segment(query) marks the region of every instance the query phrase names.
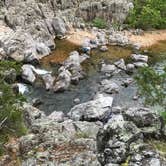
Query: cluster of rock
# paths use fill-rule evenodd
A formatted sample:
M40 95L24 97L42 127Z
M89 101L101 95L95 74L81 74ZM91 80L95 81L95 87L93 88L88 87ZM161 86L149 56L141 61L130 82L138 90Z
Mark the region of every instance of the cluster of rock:
M52 73L52 72L37 68L32 65L28 64L23 65L22 68L22 72L21 76L24 82L26 83L35 84L36 81L40 79L42 80L45 86L46 90L54 90L55 92L59 91L63 91L68 89L71 83L78 83L79 80L83 78L85 74L81 66L81 63L85 61L89 56L85 54L79 55L80 54L76 51L72 52L71 52L69 56L58 70L58 75L56 78Z
M112 107L113 98L107 95L101 94L95 97L92 101L77 105L71 109L67 116L60 112L54 112L48 116L47 116L38 109L28 104L24 104L23 107L24 117L27 125L30 131L27 135L21 137L17 142L6 145L9 152L14 152L23 159L22 166L37 165L58 165L62 166L71 165L75 166L80 165L87 165L98 166L102 165L111 166L119 166L124 163L127 163L132 166L164 166L166 162L159 153L145 141L150 138L157 139L166 138L163 120L158 114L148 108L133 108L123 109L120 107ZM10 156L8 156L6 160L1 160L2 165L10 161Z
M160 116L155 114L154 112L149 109L145 108L130 108L127 110L116 110L115 108L112 118L105 124L103 128L99 130L97 137L97 145L99 154L98 157L99 160L102 165L113 165L119 166L123 163L127 163L128 165L135 166L143 166L141 165L150 166L161 166L166 164L166 162L158 152L157 152L144 141L150 138L165 138L165 135L163 135L163 122L160 117Z
M127 72L133 73L135 69L135 68L144 67L148 66L148 56L139 54L133 54L132 53L131 58L133 62L134 63L130 63L126 64L125 63L124 59L120 59L119 61L114 62L114 64L107 64L103 63L101 68L101 72L108 76L111 76L116 74L122 71Z
M131 0L117 0L119 1L111 0L102 0L98 1L94 0L89 2L88 0L84 1L82 0L76 1L72 0L68 1L64 0L60 1L56 0L46 1L48 0L31 0L27 1L17 0L5 0L1 2L0 7L0 57L9 57L14 59L18 61L24 61L29 62L40 59L44 56L48 55L55 46L54 41L55 37L62 37L66 34L69 29L70 25L77 24L78 28L81 23L82 18L86 21L92 21L95 17L99 17L111 22L113 21L118 22L123 22L128 14L129 11L132 6Z
M54 92L67 90L71 83L77 84L79 80L83 78L85 74L83 71L81 64L83 62L88 58L89 58L89 56L85 54L79 55L80 54L76 51L74 51L70 53L68 58L67 59L59 69L59 74L57 78L57 80L54 86Z

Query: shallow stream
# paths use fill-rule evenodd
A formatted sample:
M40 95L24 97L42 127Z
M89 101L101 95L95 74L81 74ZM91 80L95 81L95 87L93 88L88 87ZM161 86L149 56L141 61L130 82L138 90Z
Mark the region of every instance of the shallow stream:
M84 62L83 67L87 74L86 78L80 81L78 85L71 85L69 89L62 93L55 93L51 91L46 91L42 84L37 84L34 86L29 86L29 92L27 96L30 101L35 98L41 99L42 103L39 107L42 110L47 114L49 114L54 111L62 111L66 113L75 105L74 99L79 98L81 103L91 100L98 91L99 84L103 77L101 73L99 72L100 66L101 61L104 60L109 63L111 63L122 58L129 62L130 56L133 52L133 50L129 48L120 47L116 46L109 46L109 51L103 53L97 49L92 52L90 58ZM65 40L61 40L57 42L57 47L52 54L44 58L41 62L43 68L51 70L56 73L59 65L58 64L64 61L68 57L69 53L75 50L79 50L79 46L72 44ZM113 95L114 99L114 106L119 106L126 107L133 106L137 106L142 102L139 100L133 100L133 96L136 96L137 88L134 82L133 84L127 87L128 88L122 87L120 89L120 93ZM156 58L157 55L163 56L166 52L165 46L166 46L164 42L160 42L162 43L156 46L156 50L153 46L152 49L150 50L151 62L156 62L161 58ZM110 78L112 81L120 84L125 78L129 78L132 76L122 73Z

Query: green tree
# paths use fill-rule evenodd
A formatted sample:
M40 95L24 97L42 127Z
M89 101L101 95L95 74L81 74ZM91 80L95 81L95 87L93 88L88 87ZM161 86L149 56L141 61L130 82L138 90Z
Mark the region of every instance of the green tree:
M131 11L127 20L127 22L131 27L138 28L146 29L153 28L166 28L166 4L165 0L134 0L134 9L132 10Z
M163 118L166 124L166 66L162 73L155 71L153 68L149 67L144 67L140 69L136 77L135 78L139 87L139 91L141 95L145 98L145 104L148 105L155 106L158 111L159 109L159 112Z
M3 74L4 71L8 69L13 68L19 73L20 71L20 64L14 63L16 62L6 61L1 61L0 64L0 155L3 151L3 145L7 140L8 142L8 138L12 136L16 136L14 137L20 136L26 133L26 127L25 127L23 118L22 114L22 110L20 109L23 101L25 101L25 99L22 95L14 93L12 88L11 85L5 82L5 77Z

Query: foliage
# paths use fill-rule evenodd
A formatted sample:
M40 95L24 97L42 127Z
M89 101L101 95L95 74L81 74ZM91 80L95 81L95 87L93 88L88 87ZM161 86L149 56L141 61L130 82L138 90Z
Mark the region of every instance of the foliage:
M153 28L163 29L166 28L166 5L165 0L134 0L134 9L132 10L131 11L127 20L127 22L131 27L138 28L146 29Z
M98 28L103 29L107 27L107 22L103 19L99 18L95 18L92 22L93 26Z
M166 97L165 99L166 93L166 66L165 69L164 68L163 72L158 72L153 69L154 68L148 67L144 67L140 69L137 76L135 78L139 87L140 94L144 96L145 98L145 104L151 105L153 106L157 106L155 105L161 106L160 109L160 113L166 123ZM162 109L163 107L163 111Z
M7 141L10 136L20 136L26 132L26 129L23 122L22 112L20 108L22 102L25 101L24 97L23 96L19 94L15 94L12 89L10 85L5 82L3 74L1 74L2 73L7 69L9 70L11 67L15 69L19 74L20 70L20 65L18 65L14 62L6 61L0 62L0 154L2 152L3 144Z
M0 72L2 72L6 70L8 70L12 68L16 70L17 74L20 74L20 72L22 64L15 61L0 61Z
M144 68L140 68L138 74L135 78L139 86L140 93L144 96L145 96L145 103L152 105L153 105L157 104L166 106L165 100L166 92L166 67L162 73L160 73L156 71L151 67L142 67Z

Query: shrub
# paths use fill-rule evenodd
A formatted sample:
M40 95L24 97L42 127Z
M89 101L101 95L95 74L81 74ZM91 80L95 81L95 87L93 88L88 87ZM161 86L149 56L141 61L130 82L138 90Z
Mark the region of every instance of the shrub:
M16 64L15 62L5 61L1 61L0 64L0 154L3 152L3 144L7 141L9 137L14 136L16 137L25 134L26 130L23 120L22 111L20 108L21 105L24 100L25 102L25 98L21 95L17 94L16 95L13 91L10 85L5 82L3 74L1 74L2 73L7 69L9 70L11 67L15 69L19 74L20 70L20 65Z
M138 74L135 78L139 87L139 91L141 95L145 97L145 104L153 106L155 106L157 111L159 111L160 114L163 118L166 124L166 97L165 99L166 93L166 66L162 73L160 73L154 70L153 68L149 67L144 67L139 70ZM158 106L158 110L157 108Z
M95 18L92 22L93 26L97 27L98 28L103 29L107 27L107 24L105 20L100 18Z
M138 28L146 29L153 28L157 28L162 29L166 28L166 5L165 0L134 0L134 9L132 10L131 11L127 20L127 22L131 27Z
M144 67L139 69L138 74L135 78L139 87L139 90L142 95L145 96L145 102L146 104L155 105L155 104L164 105L166 106L165 100L166 92L166 84L165 86L166 78L166 67L163 72L164 73L160 73L154 70L153 68L149 67Z

